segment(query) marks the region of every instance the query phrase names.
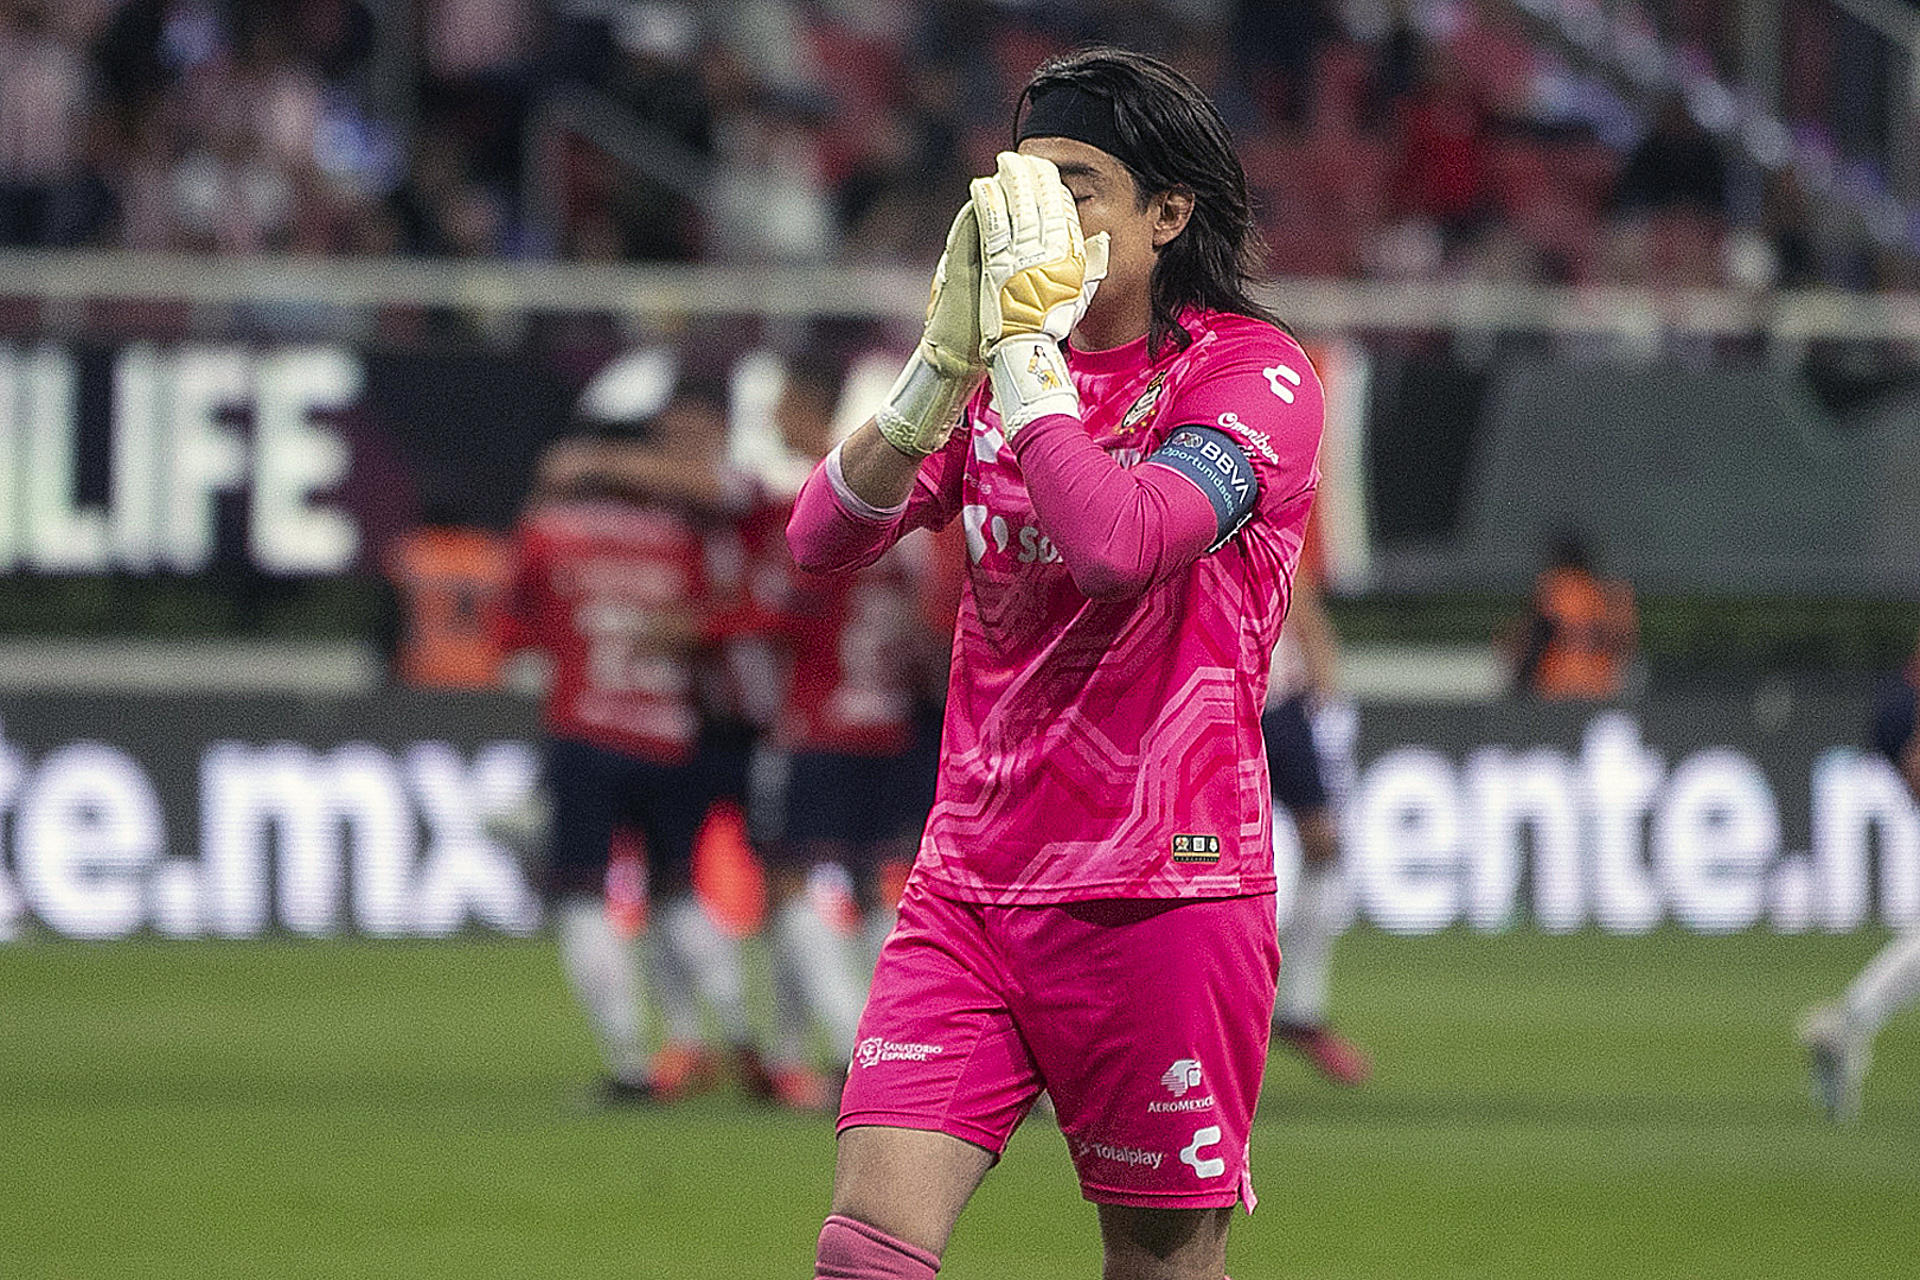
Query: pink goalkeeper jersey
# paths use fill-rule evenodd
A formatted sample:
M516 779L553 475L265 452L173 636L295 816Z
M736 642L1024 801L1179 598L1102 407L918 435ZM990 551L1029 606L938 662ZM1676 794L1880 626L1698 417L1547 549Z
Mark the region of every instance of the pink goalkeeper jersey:
M913 873L946 897L1004 904L1123 898L1225 897L1273 891L1271 804L1259 716L1316 481L1323 406L1317 376L1296 341L1272 325L1224 312L1188 311L1181 322L1194 341L1149 361L1145 338L1109 351L1067 353L1088 435L1123 467L1139 466L1181 426L1215 427L1240 446L1258 479L1258 497L1244 524L1220 545L1123 599L1091 599L1076 586L1034 507L984 386L950 446L925 462L896 531L963 520L970 563L957 620L937 792Z

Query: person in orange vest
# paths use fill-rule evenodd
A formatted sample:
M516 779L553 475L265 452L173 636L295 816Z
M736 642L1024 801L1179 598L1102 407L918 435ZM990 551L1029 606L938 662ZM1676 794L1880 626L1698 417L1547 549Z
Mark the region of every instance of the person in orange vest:
M420 525L390 542L382 557L382 567L394 594L390 671L397 682L420 688L482 690L498 687L505 656L492 622L512 578L512 557L509 539L473 525L451 507L430 509Z
M1625 685L1627 668L1638 646L1638 621L1631 588L1623 581L1603 579L1596 574L1583 541L1570 535L1557 542L1548 566L1537 579L1521 642L1516 681L1519 690L1545 700L1608 700L1619 696Z

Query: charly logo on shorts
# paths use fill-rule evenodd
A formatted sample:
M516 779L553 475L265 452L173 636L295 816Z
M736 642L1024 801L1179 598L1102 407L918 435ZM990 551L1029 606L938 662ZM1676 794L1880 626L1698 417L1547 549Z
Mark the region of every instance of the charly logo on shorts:
M1082 1159L1089 1157L1130 1167L1145 1167L1157 1170L1164 1159L1164 1152L1117 1145L1097 1140L1084 1141L1076 1139L1072 1141L1075 1158Z
M1172 1096L1172 1100L1151 1100L1145 1109L1150 1113L1174 1113L1207 1110L1215 1105L1215 1098L1211 1095L1188 1097L1189 1092L1199 1088L1202 1078L1202 1068L1198 1059L1184 1058L1175 1061L1160 1078L1160 1082Z
M871 1067L883 1062L901 1061L922 1062L943 1052L943 1046L924 1043L890 1041L880 1037L870 1037L858 1043L854 1057L856 1064L864 1068Z
M1218 862L1221 852L1221 844L1218 836L1209 834L1175 834L1172 838L1172 857L1175 862Z
M1207 1126L1196 1131L1190 1143L1179 1152L1180 1160L1192 1168L1201 1180L1221 1177L1226 1172L1226 1164L1223 1158L1215 1157L1201 1158L1199 1153L1204 1149L1218 1144L1224 1139L1220 1126Z

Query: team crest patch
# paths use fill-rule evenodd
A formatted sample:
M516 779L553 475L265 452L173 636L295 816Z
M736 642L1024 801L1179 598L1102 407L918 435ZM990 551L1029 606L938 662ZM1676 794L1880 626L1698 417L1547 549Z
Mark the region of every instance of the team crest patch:
M1154 376L1142 393L1127 410L1117 430L1117 434L1126 434L1138 429L1151 415L1157 403L1168 372L1162 371Z
M1218 836L1205 834L1177 834L1172 837L1172 857L1175 862L1218 862L1222 850Z

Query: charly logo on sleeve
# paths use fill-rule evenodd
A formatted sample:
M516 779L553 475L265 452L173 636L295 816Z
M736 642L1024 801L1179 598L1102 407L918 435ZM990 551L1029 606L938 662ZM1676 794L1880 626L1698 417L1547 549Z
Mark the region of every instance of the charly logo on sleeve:
M1273 393L1286 403L1291 404L1295 401L1294 389L1302 385L1302 375L1285 364L1279 364L1262 370Z

